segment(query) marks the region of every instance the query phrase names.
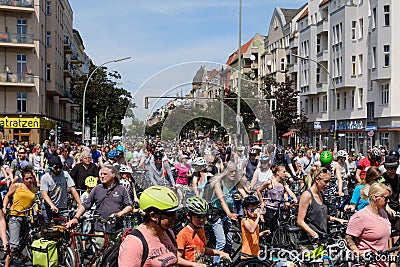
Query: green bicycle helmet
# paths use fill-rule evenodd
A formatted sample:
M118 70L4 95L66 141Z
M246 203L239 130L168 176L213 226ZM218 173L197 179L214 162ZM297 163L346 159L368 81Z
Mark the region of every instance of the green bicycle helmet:
M151 186L143 191L140 197L139 203L140 209L144 211L149 208L155 208L162 211L175 211L181 208L179 201L176 194L170 189L164 186Z
M209 206L207 202L202 198L195 196L194 197L188 198L186 202L186 211L193 214L205 215L207 213Z
M324 151L320 154L320 158L321 164L322 166L326 167L330 165L333 159L332 153L329 151Z

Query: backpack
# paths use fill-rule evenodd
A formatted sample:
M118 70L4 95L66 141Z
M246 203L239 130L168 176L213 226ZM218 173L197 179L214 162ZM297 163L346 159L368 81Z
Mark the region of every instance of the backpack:
M122 238L119 240L112 246L106 250L103 256L100 266L113 267L118 267L118 260L120 245L127 235L133 235L139 238L141 241L143 245L143 253L141 262L141 266L143 266L147 259L149 250L147 242L144 237L142 233L138 230L133 228L129 229L127 229L124 233Z

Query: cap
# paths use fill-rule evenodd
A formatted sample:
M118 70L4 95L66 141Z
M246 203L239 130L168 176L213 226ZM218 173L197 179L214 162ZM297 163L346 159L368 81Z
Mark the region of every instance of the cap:
M392 155L385 157L385 161L384 164L385 168L388 167L398 167L399 165L399 163L398 158Z

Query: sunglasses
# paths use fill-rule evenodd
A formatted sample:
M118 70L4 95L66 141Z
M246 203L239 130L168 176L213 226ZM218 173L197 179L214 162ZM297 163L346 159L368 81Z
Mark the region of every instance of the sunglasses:
M246 207L247 211L253 212L258 208L252 208L248 207L247 209Z
M384 198L386 202L389 201L390 197L391 196L380 196L378 197Z

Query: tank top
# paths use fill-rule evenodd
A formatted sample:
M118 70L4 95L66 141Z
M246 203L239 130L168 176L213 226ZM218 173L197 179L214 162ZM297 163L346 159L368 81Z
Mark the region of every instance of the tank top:
M255 233L251 233L245 228L244 223L244 221L247 220L250 222L251 226L255 223L255 218L243 218L241 222L242 240L242 254L243 258L245 258L249 256L257 256L260 250L259 241L259 226L257 226L255 231L253 232Z
M16 212L19 211L29 209L32 205L35 198L35 193L34 193L30 190L23 188L22 184L20 183L13 196L13 202L11 206L10 215L17 216L25 216L25 214L24 213Z
M309 227L319 234L326 233L327 233L327 219L328 211L327 207L323 204L318 204L315 199L311 190L307 190L311 195L311 202L309 207L308 208L306 216L305 221Z
M284 190L285 192L284 186L280 184L274 184L273 180L272 182L273 188L267 190L267 198L269 198L275 200L282 200L284 195ZM279 202L273 202L269 200L267 200L266 205L266 207L273 210L277 210L279 205Z
M203 190L205 187L207 183L208 177L207 173L206 173L202 175L204 175L204 177L203 181L200 185L200 183L198 183L197 188L199 192L199 197L203 197L204 190ZM202 174L203 173L199 172L199 182L200 180Z
M273 174L272 173L271 169L269 169L265 172L262 172L261 169L257 169L256 171L258 172L258 177L257 184L260 185L262 184L267 180L271 178Z
M229 208L230 211L233 211L234 203L234 199L232 195L235 190L235 184L233 183L234 184L230 187L228 187L224 181L221 181L221 185L222 191L224 195L224 199ZM214 192L212 199L214 200L211 203L212 206L219 209L219 210L223 211L223 209L221 205L221 203L215 194Z

